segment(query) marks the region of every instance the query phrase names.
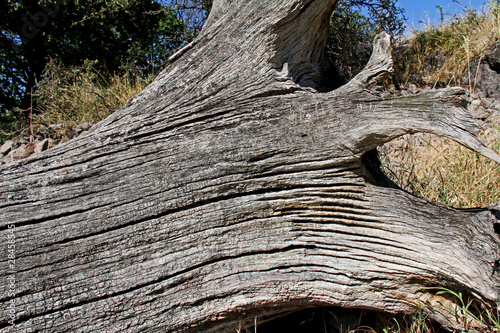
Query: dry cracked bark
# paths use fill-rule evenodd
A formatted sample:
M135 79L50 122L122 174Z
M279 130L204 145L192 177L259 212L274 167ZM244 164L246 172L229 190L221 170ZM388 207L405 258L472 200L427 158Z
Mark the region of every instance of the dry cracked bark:
M215 2L209 18L199 37L177 54L156 80L123 108L76 139L0 170L1 239L15 235L15 264L9 261L8 242L2 242L0 255L3 317L0 322L2 331L51 332L130 332L177 331L232 332L242 325L253 324L253 318L324 305L409 313L421 308L447 328L457 327L453 314L429 305L446 300L425 288L445 286L493 303L498 300L500 244L494 229L496 211L493 207L464 211L431 203L400 190L381 173L374 148L406 133L431 132L446 136L500 163L500 157L483 146L475 136L479 128L465 107L467 95L461 88L444 89L401 98L385 99L369 87L392 68L388 35L377 36L372 57L363 72L343 86L323 52L329 17L336 1L327 0L221 0ZM9 304L14 303L16 327L9 325Z

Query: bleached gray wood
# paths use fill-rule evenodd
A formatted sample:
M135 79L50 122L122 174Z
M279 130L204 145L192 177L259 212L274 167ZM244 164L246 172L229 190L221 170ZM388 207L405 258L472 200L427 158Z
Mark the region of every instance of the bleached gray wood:
M334 0L216 0L210 16L199 37L171 59L171 63L148 88L117 112L78 138L0 170L0 214L1 218L0 286L8 292L7 238L10 225L15 225L15 283L16 327L9 326L7 316L1 316L0 329L6 332L123 332L234 332L238 327L253 324L254 319L308 307L331 305L394 312L412 312L421 306L431 317L447 327L457 327L453 314L429 305L445 300L424 287L443 286L466 292L491 303L498 301L498 272L494 271L500 256L500 245L494 230L494 207L463 211L427 202L399 189L380 173L374 148L406 133L431 132L446 136L500 163L500 158L476 138L478 126L466 109L466 91L455 87L390 100L369 89L378 78L391 70L389 36L378 35L371 60L364 71L343 87L322 53ZM4 310L11 300L6 292L0 295Z

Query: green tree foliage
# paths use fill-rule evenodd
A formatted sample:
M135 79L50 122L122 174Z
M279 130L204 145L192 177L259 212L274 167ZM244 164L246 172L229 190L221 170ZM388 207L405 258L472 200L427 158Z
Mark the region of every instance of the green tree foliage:
M184 23L188 29L192 34L193 37L200 31L212 7L213 0L159 0L165 5L172 5L179 17Z
M123 72L133 67L152 72L163 68L171 52L183 44L188 37L184 24L170 7L164 6L153 0L2 0L0 4L0 18L2 25L0 32L0 114L4 115L16 107L27 109L30 104L30 91L41 78L44 69L50 58L56 60L64 66L78 66L83 64L85 60L97 61L103 72L114 73Z
M371 43L377 32L385 31L395 38L401 37L404 31L404 14L403 9L396 6L396 0L376 0L372 1L362 0L341 0L337 5L336 9L332 15L330 23L331 29L327 46L327 52L335 63L348 80L361 70L367 62L371 53Z

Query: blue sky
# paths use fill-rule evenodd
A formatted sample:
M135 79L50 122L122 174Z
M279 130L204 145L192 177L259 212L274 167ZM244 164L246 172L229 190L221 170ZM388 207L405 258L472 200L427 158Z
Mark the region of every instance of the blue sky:
M445 20L451 16L449 15L459 14L463 12L463 7L451 0L438 0L434 1L428 0L398 0L397 5L405 9L405 16L407 17L409 30L419 29L423 28L423 24L431 23L436 24L440 24L440 15L439 10L435 7L438 5L443 7L443 12L445 15ZM468 8L481 10L486 0L459 0L459 2ZM487 4L484 9L487 10Z

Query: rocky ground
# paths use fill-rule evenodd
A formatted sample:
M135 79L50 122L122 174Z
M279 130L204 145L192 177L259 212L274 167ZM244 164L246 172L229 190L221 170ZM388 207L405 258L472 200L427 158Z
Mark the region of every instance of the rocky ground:
M10 163L16 160L24 159L34 154L39 153L63 142L68 141L80 135L91 128L93 124L89 122L80 122L70 130L63 130L62 139L54 139L51 133L60 132L62 131L57 127L63 127L63 124L53 125L46 128L40 128L32 135L20 136L11 140L6 140L0 148L0 165ZM61 135L56 136L60 137Z

